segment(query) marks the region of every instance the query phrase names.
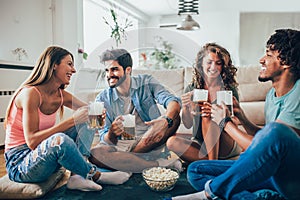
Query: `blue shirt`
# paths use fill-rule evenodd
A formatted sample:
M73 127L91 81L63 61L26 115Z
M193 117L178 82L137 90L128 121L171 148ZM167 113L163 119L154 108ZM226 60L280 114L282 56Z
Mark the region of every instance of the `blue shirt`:
M274 121L278 119L290 126L295 128L300 129L300 103L299 99L300 95L300 80L297 80L293 88L286 94L280 97L276 97L275 94L275 89L273 88L269 91L266 97L265 110L265 115L266 123L268 123Z
M175 101L181 104L181 100L177 97L172 94L154 78L150 75L138 75L131 78L130 96L135 109L143 121L150 121L159 117L161 114L157 105L157 103L163 105L165 109L171 101ZM108 131L112 123L118 115L124 115L124 102L119 96L116 88L108 88L98 94L95 101L103 101L106 109L106 121L104 129L100 131L100 140L104 141L103 140L105 135Z

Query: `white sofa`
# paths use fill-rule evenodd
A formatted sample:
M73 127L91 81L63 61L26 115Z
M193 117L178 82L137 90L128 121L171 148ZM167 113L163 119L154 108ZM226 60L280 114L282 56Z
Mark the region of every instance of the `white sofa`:
M266 83L259 82L257 78L259 74L260 66L244 66L242 67L238 67L237 77L240 101L241 106L250 120L256 124L261 126L264 125L264 106L266 93L271 87L271 82L264 82ZM171 92L180 97L184 90L191 80L192 74L192 68L187 67L178 69L166 70L138 69L133 69L132 75L143 74L150 74L156 78L160 82ZM96 80L100 70L88 70L84 69L79 71L74 92L78 97L87 102L94 100L96 95L106 86L105 72L101 70L100 77ZM187 130L182 123L178 131L182 133L191 133L191 129ZM161 106L161 112L165 111Z
M271 81L265 82L259 82L258 77L260 69L260 66L249 66L245 67L239 67L237 74L237 80L239 84L238 88L239 90L240 104L244 111L247 117L253 122L258 125L263 126L265 123L264 111L265 99L267 93L272 87Z

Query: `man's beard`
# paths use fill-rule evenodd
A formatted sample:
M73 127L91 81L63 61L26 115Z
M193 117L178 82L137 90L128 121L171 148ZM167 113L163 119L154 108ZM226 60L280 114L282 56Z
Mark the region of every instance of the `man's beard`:
M270 75L266 77L263 77L259 76L258 79L261 83L262 82L272 81L272 82L277 79L276 77L280 76L282 73L282 71L278 71L274 72Z
M119 86L120 85L125 81L126 77L126 73L124 73L124 76L123 76L119 78L120 77L116 77L114 76L109 78L117 78L118 80L118 82L117 83L113 85L109 85L110 88L114 88Z
M258 80L261 82L266 82L270 80L273 80L269 77L260 77L259 75Z

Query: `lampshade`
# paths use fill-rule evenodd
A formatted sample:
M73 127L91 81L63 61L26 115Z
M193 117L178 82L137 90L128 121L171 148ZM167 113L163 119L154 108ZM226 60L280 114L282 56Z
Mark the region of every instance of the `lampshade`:
M180 30L195 30L200 29L200 25L193 19L191 15L187 15L185 19L182 20L182 23L177 26L177 29Z

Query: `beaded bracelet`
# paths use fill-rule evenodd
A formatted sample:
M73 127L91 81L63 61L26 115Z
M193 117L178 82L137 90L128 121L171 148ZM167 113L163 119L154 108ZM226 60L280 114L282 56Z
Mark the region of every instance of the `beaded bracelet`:
M221 133L222 133L224 129L226 124L227 124L227 122L231 121L232 123L232 119L230 117L226 117L222 119L219 124L220 132Z

